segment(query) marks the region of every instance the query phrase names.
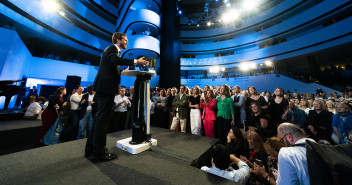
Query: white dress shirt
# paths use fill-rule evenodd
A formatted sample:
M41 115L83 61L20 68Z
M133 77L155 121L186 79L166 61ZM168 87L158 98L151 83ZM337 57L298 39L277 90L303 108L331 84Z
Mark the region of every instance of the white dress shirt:
M250 170L249 166L245 163L241 161L238 164L239 169L237 170L233 170L229 171L225 170L221 170L218 168L214 166L213 166L210 168L206 166L204 166L200 169L202 170L209 173L225 178L229 180L237 182L244 185L247 181L249 177L250 171Z
M90 95L89 93L88 98L88 102L91 101L93 101L94 97L95 94ZM87 110L87 111L91 112L89 111L92 111L92 107L91 104L88 103Z
M38 102L34 102L32 103L28 106L28 107L24 116L31 116L38 115L42 109L42 108Z
M276 180L277 185L310 185L310 181L307 163L306 151L306 147L304 146L295 146L291 147L284 147L280 149L278 159L278 175L277 182ZM299 140L294 144L300 144L305 143L305 140L310 140L308 141L316 142L312 139L308 138L304 138Z
M127 96L121 97L120 95L116 95L114 100L115 104L115 106L114 111L117 112L126 112L127 110L127 106L130 107L131 107L131 103L128 98ZM118 105L119 103L124 101L125 99L128 103L128 105L126 105L123 103L119 105Z
M71 110L78 110L79 104L82 98L83 94L80 94L80 95L77 93L73 94L70 98L70 102Z

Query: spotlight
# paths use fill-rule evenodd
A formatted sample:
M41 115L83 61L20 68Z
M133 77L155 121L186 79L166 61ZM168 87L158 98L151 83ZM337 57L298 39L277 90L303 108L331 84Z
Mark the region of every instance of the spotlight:
M182 11L180 10L178 11L181 16L182 12Z
M59 7L59 6L56 0L42 0L42 5L45 11L51 12L55 12Z
M211 26L211 24L213 23L209 22L208 21L207 26Z
M229 0L224 0L224 3L227 3L228 1Z
M244 71L248 71L250 68L249 64L247 62L245 63L240 64L239 69L240 67L240 70Z
M242 5L244 9L248 10L252 10L256 9L259 4L257 0L256 1L252 0L244 0Z
M251 69L256 69L257 67L255 63L251 63L250 66Z
M62 11L61 11L58 13L62 16L65 16L65 13Z
M231 6L230 3L227 3L226 6L229 7Z
M198 27L201 25L197 24L197 28Z
M266 62L265 60L265 65L270 67L271 65L272 67L272 61L268 60Z
M223 68L221 68L221 71L224 72L226 70L223 66Z

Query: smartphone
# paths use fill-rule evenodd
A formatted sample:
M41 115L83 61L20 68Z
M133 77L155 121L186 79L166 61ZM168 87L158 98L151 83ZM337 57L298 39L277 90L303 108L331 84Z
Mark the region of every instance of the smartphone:
M261 160L257 159L255 159L255 163L260 166L263 167L263 164Z

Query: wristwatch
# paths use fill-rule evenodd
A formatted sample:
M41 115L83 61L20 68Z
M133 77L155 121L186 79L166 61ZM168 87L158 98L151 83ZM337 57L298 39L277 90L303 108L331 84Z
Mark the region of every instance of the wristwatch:
M270 182L270 178L271 178L268 174L266 179L269 183Z

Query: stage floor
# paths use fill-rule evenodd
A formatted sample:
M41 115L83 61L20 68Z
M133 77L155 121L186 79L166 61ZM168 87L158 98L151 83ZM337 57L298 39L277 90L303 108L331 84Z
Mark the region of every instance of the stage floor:
M92 163L83 156L86 139L64 143L52 146L43 147L24 151L6 155L0 156L0 184L144 184L219 184L237 184L233 182L204 172L194 166L203 165L206 154L211 147L218 142L218 140L194 135L175 132L160 128L152 127L152 138L158 139L158 145L149 150L136 155L133 155L116 148L116 141L131 136L131 131L129 130L109 134L107 140L107 146L110 151L118 154L118 159L112 161L96 163Z

